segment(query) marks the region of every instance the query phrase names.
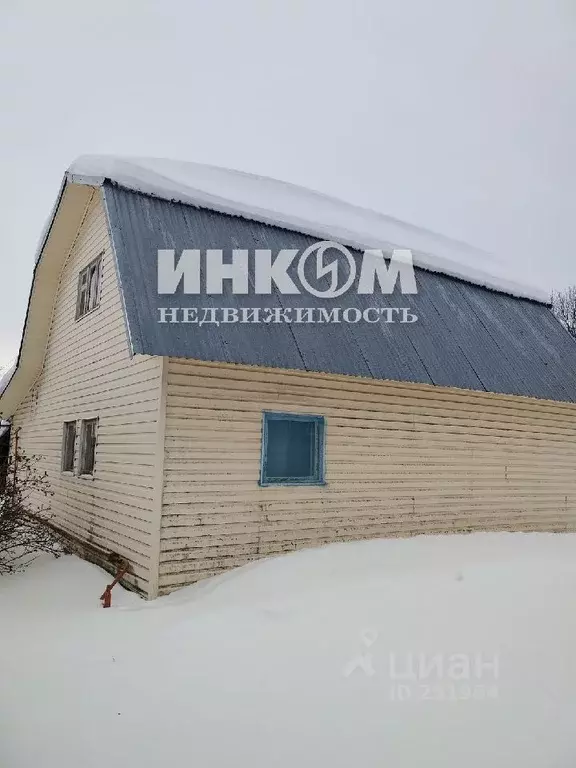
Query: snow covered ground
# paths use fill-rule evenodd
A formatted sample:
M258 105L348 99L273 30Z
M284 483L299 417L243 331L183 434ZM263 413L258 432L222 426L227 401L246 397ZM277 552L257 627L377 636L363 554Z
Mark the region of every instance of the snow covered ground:
M116 587L111 610L101 609L98 598L109 577L95 567L72 557L39 560L24 573L0 579L0 764L4 768L155 768L159 766L334 767L475 767L572 768L576 763L574 708L576 685L576 535L528 534L479 534L342 544L257 563L149 603Z

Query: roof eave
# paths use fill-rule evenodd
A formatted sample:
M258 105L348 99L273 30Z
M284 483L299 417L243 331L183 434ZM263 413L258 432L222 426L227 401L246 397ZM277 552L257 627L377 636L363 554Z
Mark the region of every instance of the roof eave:
M23 330L16 366L10 379L0 397L0 415L5 418L12 416L33 385L41 370L48 338L53 308L62 269L74 242L96 185L72 182L66 175L60 187L54 208L41 237L38 247Z

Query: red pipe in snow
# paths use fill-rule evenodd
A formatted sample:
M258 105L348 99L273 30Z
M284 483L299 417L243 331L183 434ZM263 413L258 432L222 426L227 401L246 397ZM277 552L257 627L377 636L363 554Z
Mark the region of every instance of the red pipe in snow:
M112 583L107 586L104 592L99 599L102 601L102 607L107 608L111 606L111 591L113 588L127 572L130 566L126 563L123 563L119 568L115 577Z

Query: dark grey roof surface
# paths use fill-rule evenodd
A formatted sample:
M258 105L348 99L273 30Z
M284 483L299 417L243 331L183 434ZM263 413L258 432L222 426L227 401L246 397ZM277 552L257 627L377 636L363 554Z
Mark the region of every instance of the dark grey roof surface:
M275 253L284 247L302 250L317 241L314 237L237 217L155 198L105 183L104 194L123 293L132 348L137 353L306 370L423 383L576 402L576 342L543 304L486 289L451 277L416 268L418 294L402 296L398 289L392 296L362 296L353 291L329 301L305 294L286 296L233 295L226 280L223 296L187 295L180 290L174 295L157 294L157 249L216 248L231 254L232 248L269 248ZM289 324L285 323L178 324L158 323L159 307L195 307L357 307L384 306L409 307L419 320L413 324L389 323Z

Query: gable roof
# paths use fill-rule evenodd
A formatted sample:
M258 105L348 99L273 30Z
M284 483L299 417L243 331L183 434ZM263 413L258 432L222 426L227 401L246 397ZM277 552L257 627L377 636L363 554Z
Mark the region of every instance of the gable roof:
M397 289L389 298L355 295L352 302L344 297L328 300L302 294L282 297L277 291L270 296L234 295L226 284L220 296L157 295L156 253L159 248L220 248L230 253L233 248L270 248L274 254L282 248L304 249L317 241L315 237L239 217L147 196L105 182L104 195L123 290L131 342L136 353L276 367L406 381L576 402L576 343L544 304L494 291L446 275L416 268L417 295L402 296ZM346 306L352 303L361 310L374 305L409 306L419 320L413 324L387 323L292 324L284 323L186 325L158 322L158 307L235 307L325 307Z
M369 211L273 180L202 166L161 161L128 161L115 158L84 158L71 166L40 244L17 366L0 397L0 412L10 416L40 373L60 271L75 239L94 187L102 189L133 353L181 357L407 381L576 402L576 342L550 312L545 295L475 268L479 258L485 267L490 257L468 246ZM386 301L355 295L353 303L361 309L374 305L409 306L420 320L413 324L274 324L187 325L158 323L158 306L249 307L315 307L348 306L351 301L318 299L311 296L234 296L225 287L223 296L157 295L156 255L159 248L219 248L229 252L234 248L304 249L319 239L332 239L359 249L409 247L414 253L419 294L412 296L391 295Z
M17 363L5 373L0 384L0 415L4 417L12 416L15 410L26 395L41 371L49 331L52 312L57 292L61 271L75 240L94 190L88 186L72 184L65 178L60 188L54 207L41 236L35 262L27 309Z

